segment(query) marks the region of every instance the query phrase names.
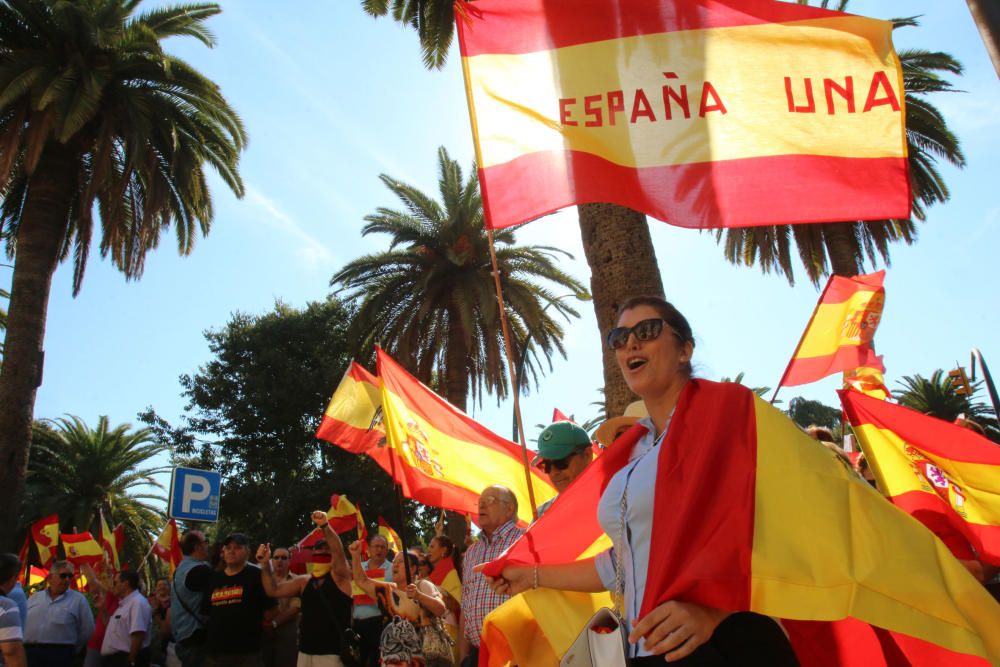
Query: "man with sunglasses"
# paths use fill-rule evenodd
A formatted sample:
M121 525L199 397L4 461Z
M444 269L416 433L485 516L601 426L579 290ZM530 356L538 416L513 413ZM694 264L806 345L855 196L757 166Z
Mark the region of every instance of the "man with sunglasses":
M538 454L533 461L533 465L540 467L546 474L558 493L562 493L583 471L593 459L592 443L590 437L584 429L571 421L556 421L545 428L538 437ZM540 518L558 497L558 495L538 507L538 515Z
M91 637L95 626L92 612L84 595L70 588L74 573L74 566L67 561L56 561L52 566L47 580L47 587L33 594L28 600L28 612L24 630L25 647L29 665L43 665L47 667L69 667L74 664L76 655Z

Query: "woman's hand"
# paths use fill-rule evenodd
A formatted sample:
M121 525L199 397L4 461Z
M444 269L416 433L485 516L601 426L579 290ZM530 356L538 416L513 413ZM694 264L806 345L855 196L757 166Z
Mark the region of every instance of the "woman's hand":
M643 647L654 655L665 654L666 661L674 661L690 655L697 648L709 640L717 627L730 613L690 602L676 601L668 601L658 606L635 624L632 632L629 636L629 642L634 644L643 639Z
M509 566L504 567L499 577L491 577L484 575L487 583L496 594L511 596L533 587L534 578L533 566ZM486 563L473 567L474 572L481 572Z
M411 600L418 601L419 592L415 583L411 583L406 586L406 594Z

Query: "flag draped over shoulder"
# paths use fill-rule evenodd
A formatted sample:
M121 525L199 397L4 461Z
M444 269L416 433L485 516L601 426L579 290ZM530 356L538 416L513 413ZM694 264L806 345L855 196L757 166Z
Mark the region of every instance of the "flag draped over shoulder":
M641 616L667 600L678 599L729 610L748 610L782 619L802 665L986 665L1000 660L1000 606L931 533L911 517L896 509L778 411L738 384L691 380L681 394L665 442L660 445L651 537L651 555ZM644 428L637 424L567 488L562 497L503 557L486 568L487 575L500 572L504 563L559 563L575 557L576 548L600 534L594 503L570 523L558 523L558 507L578 494L597 496L627 457Z
M881 489L891 502L915 517L941 538L957 557L965 559L974 558L1000 566L1000 447L973 431L900 406L864 396L852 391L842 391L840 395L845 410ZM975 547L975 554L970 552L969 545Z
M103 558L103 552L100 546L89 531L75 534L61 534L61 539L66 555L66 559L78 567L85 563L95 567Z
M817 8L769 0L480 0L456 4L457 25L487 225L493 229L519 224L574 203L607 202L629 207L676 225L703 228L909 217L911 200L904 123L902 67L891 43L892 23Z
M58 514L54 514L37 521L32 524L30 531L37 548L41 567L48 568L54 559L59 542L59 521Z
M379 428L371 428L381 404L380 388L377 378L357 363L353 361L333 395L317 430L316 437L336 445L352 453L363 453L370 454L384 436L384 432Z
M172 574L181 561L183 557L180 547L178 530L174 519L170 519L161 534L152 547L152 553L169 565L170 572Z
M883 367L872 346L872 340L881 318L885 299L883 284L885 272L880 271L872 274L851 277L831 276L820 298L812 317L786 370L779 386L793 386L817 381L835 372L868 366L883 372Z
M518 519L523 525L533 520L520 447L488 430L420 383L382 350L377 348L378 371L382 384L382 405L387 445L393 456L395 467L394 477L406 497L431 506L466 513L478 512L478 497L486 487L497 484L508 487L518 499ZM536 503L540 504L555 495L555 489L537 472L532 469L531 476Z

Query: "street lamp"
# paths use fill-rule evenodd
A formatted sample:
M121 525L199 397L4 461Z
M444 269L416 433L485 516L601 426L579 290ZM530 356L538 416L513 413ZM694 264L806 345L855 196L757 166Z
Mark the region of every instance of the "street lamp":
M529 328L517 349L522 353L516 364L513 391L519 393L523 377L523 374L527 356L527 347L531 341L531 332ZM542 309L542 315L551 306L567 298L573 297L581 301L590 301L592 297L587 291L581 291L563 295L552 299ZM519 436L517 413L515 409L512 416L513 426L513 433L512 442L518 442ZM569 321L568 315L566 320Z

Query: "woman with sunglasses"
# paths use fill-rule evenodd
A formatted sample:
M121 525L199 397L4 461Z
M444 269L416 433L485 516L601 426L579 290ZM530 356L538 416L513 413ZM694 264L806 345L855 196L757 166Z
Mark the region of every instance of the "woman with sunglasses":
M629 664L633 666L671 664L724 666L733 665L785 666L799 664L783 631L772 619L749 613L734 614L681 599L664 601L645 614L639 613L648 594L647 580L659 579L666 565L658 560L654 547L660 536L653 536L653 516L657 487L671 484L670 471L659 469L660 455L678 401L691 379L694 341L689 323L673 305L657 297L638 297L627 300L620 308L616 327L606 336L629 388L642 399L649 416L643 419L617 442L625 445L631 434L634 443L626 463L610 476L597 508L599 522L615 546L593 559L566 565L549 565L534 567L508 566L493 585L500 592L512 593L538 586L582 591L621 590L626 631L630 633ZM688 439L682 446L698 447L697 439ZM685 539L681 534L668 539Z

